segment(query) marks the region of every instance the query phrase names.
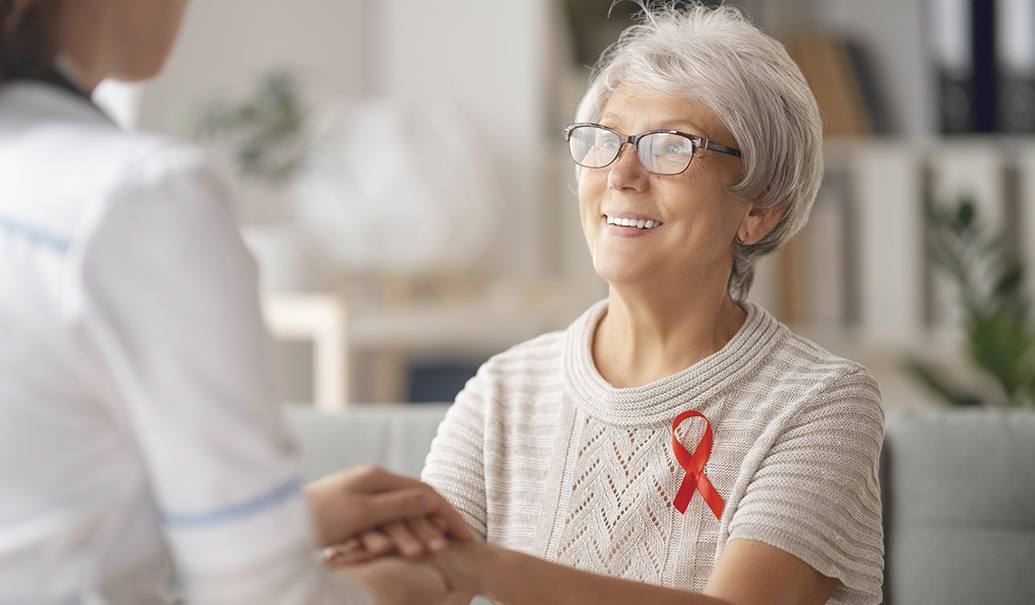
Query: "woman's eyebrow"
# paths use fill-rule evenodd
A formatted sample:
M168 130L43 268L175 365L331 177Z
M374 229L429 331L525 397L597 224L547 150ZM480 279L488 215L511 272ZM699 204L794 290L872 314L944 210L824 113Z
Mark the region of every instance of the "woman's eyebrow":
M704 136L701 133L702 128L693 122L689 121L684 118L651 120L653 125L639 132L646 132L652 130L675 130L689 134ZM612 114L603 114L599 119L599 124L620 130L615 124L621 124L621 118ZM624 134L639 134L630 132Z

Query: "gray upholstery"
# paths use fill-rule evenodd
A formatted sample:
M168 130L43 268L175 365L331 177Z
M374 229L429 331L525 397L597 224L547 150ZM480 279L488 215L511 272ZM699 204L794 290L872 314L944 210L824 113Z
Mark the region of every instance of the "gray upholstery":
M449 404L429 403L407 405L387 404L356 406L334 413L322 412L309 406L291 405L286 408L287 420L301 447L305 476L307 480L344 468L360 464L376 464L389 470L412 476L419 476L437 428Z
M1035 604L1035 412L1008 412L988 410L939 410L920 413L889 413L881 469L886 542L885 603L891 605ZM358 464L373 463L401 473L418 476L433 437L448 405L440 404L359 406L332 414L294 405L286 410L289 423L301 445L307 478Z
M1035 604L1035 413L991 410L943 410L930 412L888 415L882 465L882 491L886 536L885 603L892 605L1011 604Z

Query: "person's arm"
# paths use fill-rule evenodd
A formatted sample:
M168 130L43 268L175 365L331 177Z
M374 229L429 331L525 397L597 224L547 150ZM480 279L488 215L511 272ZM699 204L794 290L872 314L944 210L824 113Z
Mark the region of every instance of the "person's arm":
M472 536L464 521L442 496L417 479L395 474L373 466L363 466L344 470L323 477L307 484L304 489L318 526L322 545L329 546L341 543L350 538L382 526L388 538L401 553L411 557L444 550L447 539L470 540Z
M732 541L724 550L703 594L695 593L591 573L480 542L455 545L431 559L442 571L455 590L479 594L508 605L596 605L600 603L618 604L687 605L820 605L827 602L837 585L837 581L824 577L799 559L766 544L752 541Z
M163 149L131 167L105 211L84 220L83 265L69 278L80 280L79 297L66 300L68 316L78 318L103 375L96 376L126 446L138 455L149 498L190 601L196 604L264 604L369 603L369 596L354 583L329 572L316 563L313 519L301 485L299 462L271 384L269 341L264 329L256 287L256 267L239 238L220 189L195 152ZM407 576L381 566L376 577L404 584ZM370 520L352 516L358 526L368 526ZM347 522L333 531L348 532Z
M448 410L433 440L420 478L445 497L464 519L474 536L482 540L486 539L488 528L488 505L486 493L485 459L486 449L486 405L493 389L486 362L458 394L455 401Z

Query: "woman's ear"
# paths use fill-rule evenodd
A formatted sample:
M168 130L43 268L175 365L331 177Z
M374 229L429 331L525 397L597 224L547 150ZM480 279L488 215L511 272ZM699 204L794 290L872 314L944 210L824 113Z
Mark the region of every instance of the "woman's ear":
M737 236L741 244L750 245L757 243L776 227L786 211L786 206L770 207L752 206L738 229Z

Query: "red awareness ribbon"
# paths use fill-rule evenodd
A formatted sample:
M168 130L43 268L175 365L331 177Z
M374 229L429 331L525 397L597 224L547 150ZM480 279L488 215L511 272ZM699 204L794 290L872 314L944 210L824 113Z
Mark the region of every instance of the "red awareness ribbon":
M696 489L700 493L717 518L721 519L724 501L703 472L704 467L710 455L713 443L713 433L707 418L702 414L696 411L686 411L675 417L672 428L672 441L674 453L679 463L686 472L685 476L673 501L675 507L684 514ZM676 430L679 424L690 417L699 417L705 420L706 432L692 455L685 449L676 436Z

